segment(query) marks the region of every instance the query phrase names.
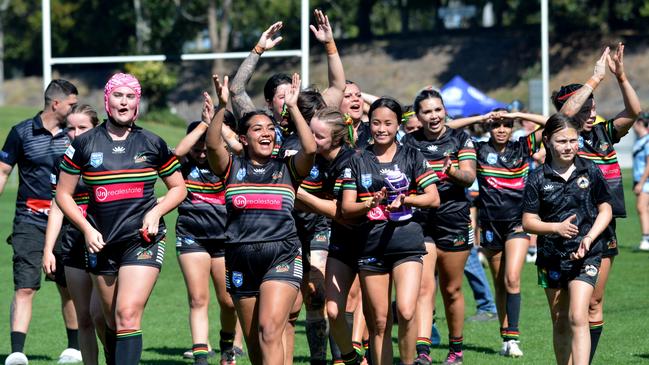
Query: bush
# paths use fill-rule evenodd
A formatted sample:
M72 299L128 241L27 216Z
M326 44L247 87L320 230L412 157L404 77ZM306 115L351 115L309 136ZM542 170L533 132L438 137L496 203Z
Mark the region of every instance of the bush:
M149 111L140 118L142 121L154 123L173 126L180 127L184 129L187 126L186 121L177 115L172 113L167 107L163 109L154 109Z
M150 109L165 109L168 94L177 83L177 74L163 63L159 62L148 61L144 62L130 63L125 65L126 71L138 78L142 87L142 96L149 101Z

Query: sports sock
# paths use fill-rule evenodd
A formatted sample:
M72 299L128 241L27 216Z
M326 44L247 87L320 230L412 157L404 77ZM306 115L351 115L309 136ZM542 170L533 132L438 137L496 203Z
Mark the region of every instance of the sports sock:
M105 332L106 347L104 349L104 353L107 365L116 365L115 358L116 335L115 330L110 328L106 327Z
M370 343L369 339L365 340L364 338L363 342L364 354L365 354L364 358L366 359L368 365L372 365L372 357L370 351Z
M140 360L142 349L142 331L134 329L118 330L116 334L115 359L116 363L120 365L138 365Z
M234 339L235 335L234 333L224 332L225 331L220 331L219 350L220 348L221 353L232 350L233 348Z
M12 353L15 352L23 352L26 337L26 333L18 332L10 332L11 348Z
M591 341L590 356L589 364L592 363L598 344L602 331L603 331L604 321L597 321L593 322L589 322L590 326L590 337Z
M78 331L78 329L74 329L66 328L66 329L68 344L67 348L72 348L78 350L79 350Z
M430 353L431 341L429 338L423 337L417 337L416 345L416 349L417 355L424 353L425 354L429 355Z
M203 359L207 360L209 350L207 344L199 343L201 344L196 343L198 344L193 344L192 348L192 352L194 357L195 362L198 360Z
M356 351L352 351L352 352L343 355L342 358L343 364L347 365L358 364L359 362L359 356Z
M449 349L454 352L456 353L460 353L462 352L463 338L462 336L458 337L453 337L449 336Z
M307 341L310 352L310 361L312 365L326 363L327 351L327 341L329 330L329 325L327 319L323 318L318 318L314 319L307 319L305 325Z
M342 355L340 350L337 344L336 344L332 334L330 332L329 337L329 341L332 358L332 359L335 365L337 360L338 361L342 362Z
M345 320L350 331L354 330L353 329L354 317L354 312L345 312Z
M502 340L518 340L519 336L519 319L520 315L521 295L520 293L506 293L506 311L507 315L508 327L505 329L506 333Z

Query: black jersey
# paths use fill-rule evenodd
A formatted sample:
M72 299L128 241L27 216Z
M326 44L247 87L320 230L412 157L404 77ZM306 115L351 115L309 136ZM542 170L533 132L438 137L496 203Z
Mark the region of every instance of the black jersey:
M480 205L479 216L481 221L520 221L522 216L522 209L523 193L529 170L529 157L538 150L540 145L537 140L533 132L529 136L523 137L516 141L508 141L504 151L500 154L490 141L475 142L477 157L477 177L479 188L479 201Z
M467 134L461 130L452 129L447 127L443 135L438 139L430 142L426 137L422 128L405 136L402 140L402 144L419 150L424 156L428 160L429 164L436 173L438 178L437 187L440 196L441 204L436 210L437 214L453 212L468 208L469 202L465 193L465 188L452 182L447 175L441 172L447 155L451 157L451 162L455 168L459 168L459 162L466 160L476 160L476 154L473 142Z
M371 145L359 151L350 159L348 176L344 176L343 190L357 190L357 202L371 200L374 194L386 186L385 178L388 173L394 171L400 171L409 179L408 195L415 195L437 181L437 177L422 154L417 150L397 144L397 150L391 162L384 163L379 162ZM418 252L424 237L410 237L410 230L399 230L394 227L407 227L399 222L388 221L388 215L386 211L387 199L367 213L367 220L363 222L361 230L366 238L364 252L381 252L386 255L399 253Z
M18 163L19 183L14 221L14 225L21 223L33 224L42 227L46 226L52 197L50 182L50 176L56 160L61 157L70 143L64 129L54 136L44 127L39 112L37 115L14 126L11 130L0 153L0 161L12 166Z
M300 180L294 165L294 155L284 158L273 158L262 165L254 165L248 159L237 156L232 156L224 176L226 205L228 216L226 227L226 241L232 244L292 240L297 238L295 223L292 214L296 190Z
M599 167L610 189L612 197L611 203L613 210L613 217L626 217L626 213L624 199L624 192L621 171L617 158L616 152L614 148L614 144L619 142L622 136L618 136L617 131L614 126L613 119L593 125L592 130L588 132L582 131L579 137L579 149L578 153L581 157L592 161Z
M67 150L61 164L62 171L81 176L90 189L90 196L88 210L88 221L102 234L104 241L109 245L129 241L138 238L144 215L157 204L154 192L154 186L158 176L167 177L180 168L179 162L162 139L154 134L134 125L125 140L114 141L109 135L105 122L99 126L77 138ZM164 235L165 229L164 220L160 219L158 239Z
M87 210L89 201L90 191L88 186L81 179L75 189L73 194L73 198L79 209L82 213L85 218L87 215ZM62 155L53 167L50 179L51 181L52 196L55 197L56 193L56 189L58 184L58 179L60 171L60 165L63 159ZM66 218L63 224L69 224Z
M611 203L611 196L602 173L594 164L577 156L575 160L575 169L567 181L560 177L547 163L531 172L524 193L523 212L536 214L545 222L562 222L575 213L576 218L572 223L579 228L579 233L575 238L566 239L556 234L543 235L538 237L539 256L541 261L558 258L565 260L569 259L569 254L577 249L582 238L591 228L598 214L598 205L605 202Z
M369 146L372 142L373 138L371 132L370 123L368 122L361 121L359 126L357 130L357 140L355 144L357 148L361 149Z
M188 155L183 163L181 170L188 193L187 196L179 206L176 227L176 235L192 237L201 240L224 240L226 223L225 192L223 181L211 171L207 163L199 164Z

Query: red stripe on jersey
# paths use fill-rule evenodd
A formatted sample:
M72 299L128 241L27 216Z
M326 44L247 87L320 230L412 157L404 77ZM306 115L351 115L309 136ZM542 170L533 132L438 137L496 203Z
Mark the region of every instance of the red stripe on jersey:
M208 204L225 205L225 190L217 193L207 193L189 192L191 198L191 202L195 204L203 202Z
M147 172L156 171L152 168L145 168L141 169L129 169L119 170L101 171L95 172L85 171L82 173L86 176L93 176L112 175L116 175L122 173L136 173Z
M81 169L78 165L73 162L70 158L65 155L64 154L63 158L65 161L67 163L73 167L73 168L77 169Z
M520 190L524 189L525 185L525 180L523 177L519 178L501 178L489 176L485 177L485 181L492 187L496 189L507 189Z

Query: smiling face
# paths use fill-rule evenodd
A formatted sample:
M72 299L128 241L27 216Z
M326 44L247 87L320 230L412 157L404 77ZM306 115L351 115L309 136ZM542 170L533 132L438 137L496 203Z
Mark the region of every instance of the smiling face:
M395 142L395 138L399 125L396 114L393 111L386 107L379 107L373 111L370 122L370 128L375 144L387 146Z
M344 92L344 96L342 101L340 105L340 111L350 115L355 122L361 120L363 113L363 103L362 96L361 92L359 88L356 84L347 84Z
M108 98L108 110L109 114L116 123L124 126L128 126L134 122L136 116L138 105L138 101L136 93L130 88L125 86L121 86L111 91Z
M81 113L75 113L67 115L66 122L67 133L70 140L74 140L75 138L93 128L93 125L91 119L88 115Z
M256 115L247 121L247 130L245 134L240 136L241 143L244 145L249 156L260 158L270 158L273 151L275 139L275 126L270 118L265 115Z
M489 129L491 136L492 140L497 144L501 145L505 144L510 140L513 130L513 120L504 118L492 121L489 125Z
M551 154L553 160L562 165L566 165L572 163L578 151L578 133L576 129L570 127L554 132L549 140L545 141Z
M417 113L417 117L421 122L423 126L429 134L438 135L442 133L445 126L446 115L446 110L442 101L440 98L428 98L423 100L419 104L419 109Z

